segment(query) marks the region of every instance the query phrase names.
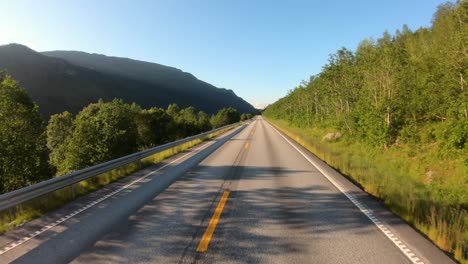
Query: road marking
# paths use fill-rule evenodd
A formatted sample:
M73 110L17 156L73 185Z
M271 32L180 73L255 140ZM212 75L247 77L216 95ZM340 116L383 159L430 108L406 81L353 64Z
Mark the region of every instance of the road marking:
M248 149L249 145L249 142L246 142L244 149Z
M224 191L224 192L211 219L207 228L196 250L197 252L201 253L206 252L207 249L212 237L218 223L226 202L228 198L230 191Z
M393 233L386 228L378 218L374 215L372 211L361 204L353 194L349 193L331 176L325 170L321 169L317 163L312 160L281 133L272 125L268 122L266 123L283 138L290 145L297 151L325 177L342 193L365 215L368 219L372 221L393 244L398 247L403 254L409 258L412 263L417 264L424 264L412 251L408 249L407 245L406 245L400 241L400 243L397 243L399 240Z
M175 163L189 155L193 155L197 153L200 149L204 147L208 147L215 143L207 143L195 148L190 152L174 160L159 168L148 173L124 186L109 194L108 194L101 198L91 202L72 213L67 215L56 221L51 224L47 225L38 231L37 231L26 236L21 239L12 242L6 246L0 249L0 256L37 236L58 225L62 223L76 215L96 205L120 192L141 181L151 175Z

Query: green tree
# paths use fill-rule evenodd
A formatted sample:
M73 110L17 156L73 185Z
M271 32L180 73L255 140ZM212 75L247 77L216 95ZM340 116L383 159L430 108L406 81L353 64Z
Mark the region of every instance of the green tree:
M49 176L47 161L45 130L44 124L38 112L38 107L24 89L20 87L18 83L9 76L0 72L0 192L2 193L14 190L37 182L48 178Z
M68 139L72 132L73 117L71 113L67 111L59 114L52 115L48 122L47 129L47 146L49 150L49 162L54 168L58 168L65 160L66 144L66 140Z
M211 130L212 128L209 117L208 116L205 112L201 111L199 112L198 113L198 119L197 124L198 122L198 128L200 133L203 132Z
M135 121L137 125L138 135L138 149L145 149L159 145L171 141L173 136L171 129L174 125L174 121L170 115L162 108L153 108L146 110L140 110L136 113L136 117Z
M91 104L83 109L76 117L73 123L73 130L66 144L65 162L59 165L59 173L66 173L76 170L81 169L132 153L137 151L137 140L138 132L135 120L134 111L131 111L130 106L121 100L115 99L111 102L105 103L101 100L97 103Z
M179 132L181 133L181 137L185 137L193 135L199 133L198 122L198 117L194 107L188 107L179 111L179 112L176 118L176 122L178 126Z
M167 110L166 110L169 115L175 119L179 113L180 111L180 109L178 105L174 103L169 105L168 104Z
M210 119L213 128L216 128L224 126L230 124L235 123L240 121L240 114L238 110L231 107L227 108L220 109L216 115L212 116L211 121Z
M251 119L253 116L253 114L249 113L243 113L240 118L241 121L245 121Z

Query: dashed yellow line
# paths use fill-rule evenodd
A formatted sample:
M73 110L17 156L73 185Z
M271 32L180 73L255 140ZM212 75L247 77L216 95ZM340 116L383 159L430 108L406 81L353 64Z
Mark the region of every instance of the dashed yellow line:
M230 191L224 191L224 192L211 219L207 228L196 250L197 252L202 253L207 251L210 242L212 238L214 232L218 223L226 202L230 193ZM244 149L248 150L250 142L246 142L244 146ZM254 136L253 135L255 131L255 126L250 133L250 136Z
M198 246L196 251L200 253L206 252L207 249L212 237L218 223L226 202L228 198L230 191L224 191L224 192L221 198L207 228Z
M257 124L257 122L251 131L250 134L250 136L253 136L255 132Z

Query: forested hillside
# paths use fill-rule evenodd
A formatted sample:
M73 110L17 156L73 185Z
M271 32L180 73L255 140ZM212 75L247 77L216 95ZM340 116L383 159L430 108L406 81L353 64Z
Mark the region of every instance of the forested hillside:
M81 52L51 52L43 54L18 44L0 46L0 70L4 70L20 83L32 97L33 101L39 105L42 117L46 120L53 114L68 111L75 114L87 105L100 99L110 101L114 98L120 98L127 103L135 102L145 108L158 107L166 108L170 103L176 103L182 107L192 106L213 115L221 108L233 107L243 112L255 112L254 108L248 103L236 95L231 90L221 89L199 80L190 74L177 69L157 64L122 58L111 57Z
M210 113L215 113L220 109L224 107L232 107L244 112L254 112L252 106L239 97L231 90L216 87L203 81L199 80L191 74L175 68L153 63L125 58L108 56L97 54L92 54L76 51L50 51L41 53L51 57L63 59L75 65L105 73L125 77L134 80L142 81L159 87L164 91L173 94L174 98L171 103L175 102L182 107L192 106Z
M431 27L412 30L405 26L394 34L385 32L381 38L363 40L354 52L344 48L331 55L328 62L319 74L314 75L265 110L263 115L292 136L296 137L328 162L348 175L370 193L382 199L389 208L417 227L442 248L454 254L458 260L468 259L468 87L468 1L442 4L434 15Z

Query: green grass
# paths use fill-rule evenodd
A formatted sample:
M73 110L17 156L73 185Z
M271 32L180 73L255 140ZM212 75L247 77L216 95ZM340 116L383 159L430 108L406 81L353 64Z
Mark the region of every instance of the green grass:
M131 163L80 182L73 185L47 194L8 209L0 211L0 234L10 230L26 222L39 217L46 213L59 208L78 197L99 189L104 186L131 174L142 168L156 164L167 158L191 148L207 140L222 134L233 128L227 128L211 134L202 139L198 139L179 145L175 147L152 155L142 159L138 162Z
M388 208L425 235L443 250L453 255L455 259L463 263L468 263L468 186L467 165L464 157L468 157L466 151L457 152L450 155L441 155L440 150L435 144L405 145L393 146L388 149L382 149L368 146L358 142L348 140L345 135L340 140L322 141L322 137L332 130L316 128L309 129L293 127L282 121L268 119L279 129L302 145L359 185L368 193L382 200Z

